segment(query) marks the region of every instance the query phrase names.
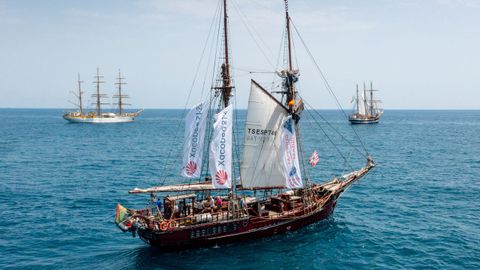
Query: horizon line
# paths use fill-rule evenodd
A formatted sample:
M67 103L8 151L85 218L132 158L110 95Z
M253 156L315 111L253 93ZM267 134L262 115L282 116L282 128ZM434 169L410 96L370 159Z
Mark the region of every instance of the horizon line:
M383 108L385 111L390 110L408 110L431 111L436 111L434 110L441 111L476 111L480 110L480 108L422 108ZM0 107L0 110L15 110L13 109L26 110L36 109L41 110L54 110L52 109L61 110L73 110L72 108L50 107ZM150 107L145 108L130 108L126 110L136 110L140 109L147 110L187 110L190 108L170 108ZM326 108L315 108L315 110L326 110L339 111L343 110L344 111L349 111L353 109ZM247 108L236 108L236 110L247 110ZM111 111L115 111L117 109L110 109ZM109 109L105 109L104 111L109 111ZM86 109L89 110L96 110L94 109Z

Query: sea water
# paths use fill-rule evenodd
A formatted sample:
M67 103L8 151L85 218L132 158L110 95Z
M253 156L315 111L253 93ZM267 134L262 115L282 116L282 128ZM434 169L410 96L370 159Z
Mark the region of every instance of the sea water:
M181 152L183 133L182 110L147 110L134 123L97 125L69 124L61 118L62 110L34 110L0 109L0 268L55 269L263 269L480 269L480 111L387 111L379 124L353 127L379 166L341 196L334 214L328 219L288 234L237 243L164 254L126 233L122 233L114 224L114 210L118 202L129 207L144 207L149 196L128 194L129 189L179 181ZM339 111L319 111L315 120L305 113L302 132L307 157L315 149L319 154L321 162L307 173L312 182L321 182L364 165L366 159L350 145L363 149L349 124ZM237 121L242 124L245 111L237 113ZM241 128L235 137L238 142L242 141ZM330 122L326 124L321 117Z

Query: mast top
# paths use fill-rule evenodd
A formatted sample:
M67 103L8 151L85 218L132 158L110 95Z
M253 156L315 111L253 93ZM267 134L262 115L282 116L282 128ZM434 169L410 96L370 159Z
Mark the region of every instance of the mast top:
M224 103L224 107L228 106L232 90L230 71L229 57L228 36L228 23L227 4L227 0L223 0L223 4L224 21L223 19L224 27L224 54L225 60L224 65L223 63L221 67L222 85L222 94Z
M295 89L294 84L298 78L296 74L297 72L293 70L292 55L292 44L291 35L290 22L290 18L288 10L288 0L284 0L285 4L285 10L286 26L287 36L288 58L288 68L286 72L285 85L286 83L286 104L292 112L295 104Z
M288 0L285 0L285 10L286 20L286 24L288 39L288 64L290 73L292 71L293 71L292 59L291 50L291 39L290 22L290 18L288 10Z

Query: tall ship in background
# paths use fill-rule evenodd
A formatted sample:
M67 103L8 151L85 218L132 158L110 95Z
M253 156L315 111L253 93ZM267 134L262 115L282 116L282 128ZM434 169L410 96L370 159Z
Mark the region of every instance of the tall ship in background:
M358 83L356 86L356 94L354 112L350 115L349 120L351 124L373 124L378 123L383 113L383 109L379 107L380 100L375 100L374 97L373 92L378 91L373 89L373 85L370 81L370 88L371 89L367 90L364 82L364 89L362 93L360 93L358 87Z
M74 123L118 123L133 122L137 116L141 114L142 110L133 113L125 112L123 107L130 104L124 103L124 99L129 98L129 96L122 93L122 86L126 84L119 70L116 84L118 93L112 97L118 101L112 104L117 106L118 110L117 112L106 112L102 111L102 105L110 105L101 101L107 97L107 95L100 92L100 84L104 83L103 76L99 75L99 70L97 67L97 73L95 77L96 93L92 94L92 98L95 98L96 102L93 104L97 107L95 111L85 111L82 98L84 92L81 87L82 82L80 79L80 75L78 75L78 93L71 92L78 98L78 104L71 103L78 107L78 111L68 112L63 115L63 118L68 121Z
M188 112L185 119L185 133L183 145L183 161L170 163L179 167L170 169L166 167L162 172L164 176L158 186L147 188L133 188L129 194L149 194L146 207L142 209L130 209L117 204L115 222L122 231L137 235L145 242L166 251L221 244L273 235L299 229L324 219L332 214L339 198L345 190L375 167L375 163L366 150L361 151L356 170L339 159L334 161L344 167L342 175L321 182L312 178L307 164L314 166L318 160L317 152L307 161L301 130L301 118L320 113L314 109L306 109L308 103L301 97L296 84L300 74L292 61L292 39L291 34L293 23L288 12L288 2L284 1L286 24L282 37L285 50L284 61L280 71L276 72L279 77L279 91L268 91L253 79L251 80L243 142L235 135L240 126L234 109L236 92L232 75L228 25L227 0L220 0L214 20L222 23L212 33L221 33L217 47L220 52L212 70L217 74L208 97ZM174 171L178 171L184 180L173 177ZM165 184L166 177L172 177L170 186ZM280 93L278 98L271 93ZM174 135L172 140L181 138ZM170 157L166 157L166 165Z

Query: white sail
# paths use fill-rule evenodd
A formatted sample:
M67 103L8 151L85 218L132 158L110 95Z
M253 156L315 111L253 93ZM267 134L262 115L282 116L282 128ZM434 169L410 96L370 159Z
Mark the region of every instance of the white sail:
M210 146L209 159L209 164L213 185L216 188L230 188L232 181L232 137L233 105L231 104L215 115L215 118L213 134Z
M241 183L244 188L271 187L285 187L284 169L280 149L280 131L283 120L288 114L287 109L252 79L245 129L243 152L243 157L241 163Z
M200 177L202 165L202 155L204 147L205 136L208 111L208 102L204 102L194 107L188 114L185 120L185 136L183 150L183 166L181 175L185 177L192 178Z
M302 188L303 186L301 171L299 163L299 158L296 136L296 132L295 125L294 121L291 116L288 116L283 123L281 133L281 146L282 160L284 167L284 179L286 179L285 187L290 188Z
M362 115L367 115L365 106L366 104L365 99L363 91L361 93L357 98L358 113Z

